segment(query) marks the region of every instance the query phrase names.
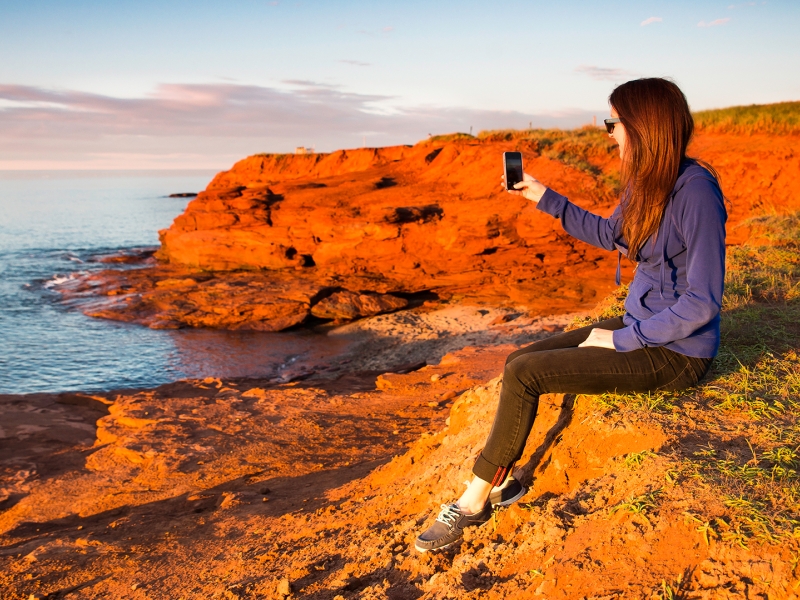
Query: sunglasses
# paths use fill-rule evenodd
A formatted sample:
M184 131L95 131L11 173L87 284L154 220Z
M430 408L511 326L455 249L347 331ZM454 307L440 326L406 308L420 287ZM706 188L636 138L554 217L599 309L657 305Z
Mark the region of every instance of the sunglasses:
M604 119L604 123L606 127L608 134L612 134L614 130L615 124L621 123L621 118L607 118L609 119Z

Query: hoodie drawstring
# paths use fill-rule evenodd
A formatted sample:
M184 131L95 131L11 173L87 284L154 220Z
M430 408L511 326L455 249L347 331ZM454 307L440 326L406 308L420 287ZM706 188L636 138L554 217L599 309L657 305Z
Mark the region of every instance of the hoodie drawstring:
M660 280L660 297L664 299L664 291L666 272L666 266L667 258L666 254L667 250L667 240L670 228L668 225L665 229L665 234L662 238L661 251ZM666 210L669 211L669 203Z
M673 218L670 209L676 192L674 190L667 203L663 220L666 225L664 228L664 234L661 241L661 254L660 277L660 297L664 299L664 291L666 275L666 269L668 258L668 243L670 231L674 223L668 222L667 219L668 216L671 222Z

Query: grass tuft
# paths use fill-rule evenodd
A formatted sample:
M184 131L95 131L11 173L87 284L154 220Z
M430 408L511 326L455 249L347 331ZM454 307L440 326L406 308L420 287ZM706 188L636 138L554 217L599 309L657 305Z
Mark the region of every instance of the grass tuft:
M594 396L592 397L596 405L607 410L616 410L620 409L633 410L643 410L648 412L663 413L672 411L675 406L676 395L671 392L645 392L647 393L624 394L610 393Z
M659 497L661 490L657 490L635 497L630 498L610 508L610 513L614 514L620 511L624 511L631 514L644 515L654 510L657 506Z
M649 458L655 457L656 455L653 451L649 450L645 450L637 453L631 453L626 456L625 461L625 465L631 470L635 469L639 467Z

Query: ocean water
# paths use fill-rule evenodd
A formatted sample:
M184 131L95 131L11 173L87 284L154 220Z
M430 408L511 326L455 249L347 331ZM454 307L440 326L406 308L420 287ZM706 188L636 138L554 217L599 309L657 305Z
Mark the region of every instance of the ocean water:
M157 231L170 225L173 219L183 211L190 198L168 198L169 193L201 191L215 174L211 171L87 172L0 172L0 393L95 391L154 386L179 379L201 377L278 377L282 369L300 357L306 358L337 353L336 343L315 332L301 330L287 333L233 332L210 330L157 331L135 325L90 318L61 304L52 284L81 272L109 267L92 258L124 249L154 247L158 244Z

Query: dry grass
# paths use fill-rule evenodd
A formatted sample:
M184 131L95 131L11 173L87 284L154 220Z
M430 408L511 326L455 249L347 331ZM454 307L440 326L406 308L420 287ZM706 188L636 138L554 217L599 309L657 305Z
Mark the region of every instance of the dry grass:
M783 102L772 104L760 105L738 106L721 109L702 111L694 113L695 122L699 130L718 133L762 133L783 135L800 133L800 102Z
M428 139L422 141L421 143L440 143L463 142L475 141L476 137L470 134L461 132L454 132L454 133L435 135L430 136Z

